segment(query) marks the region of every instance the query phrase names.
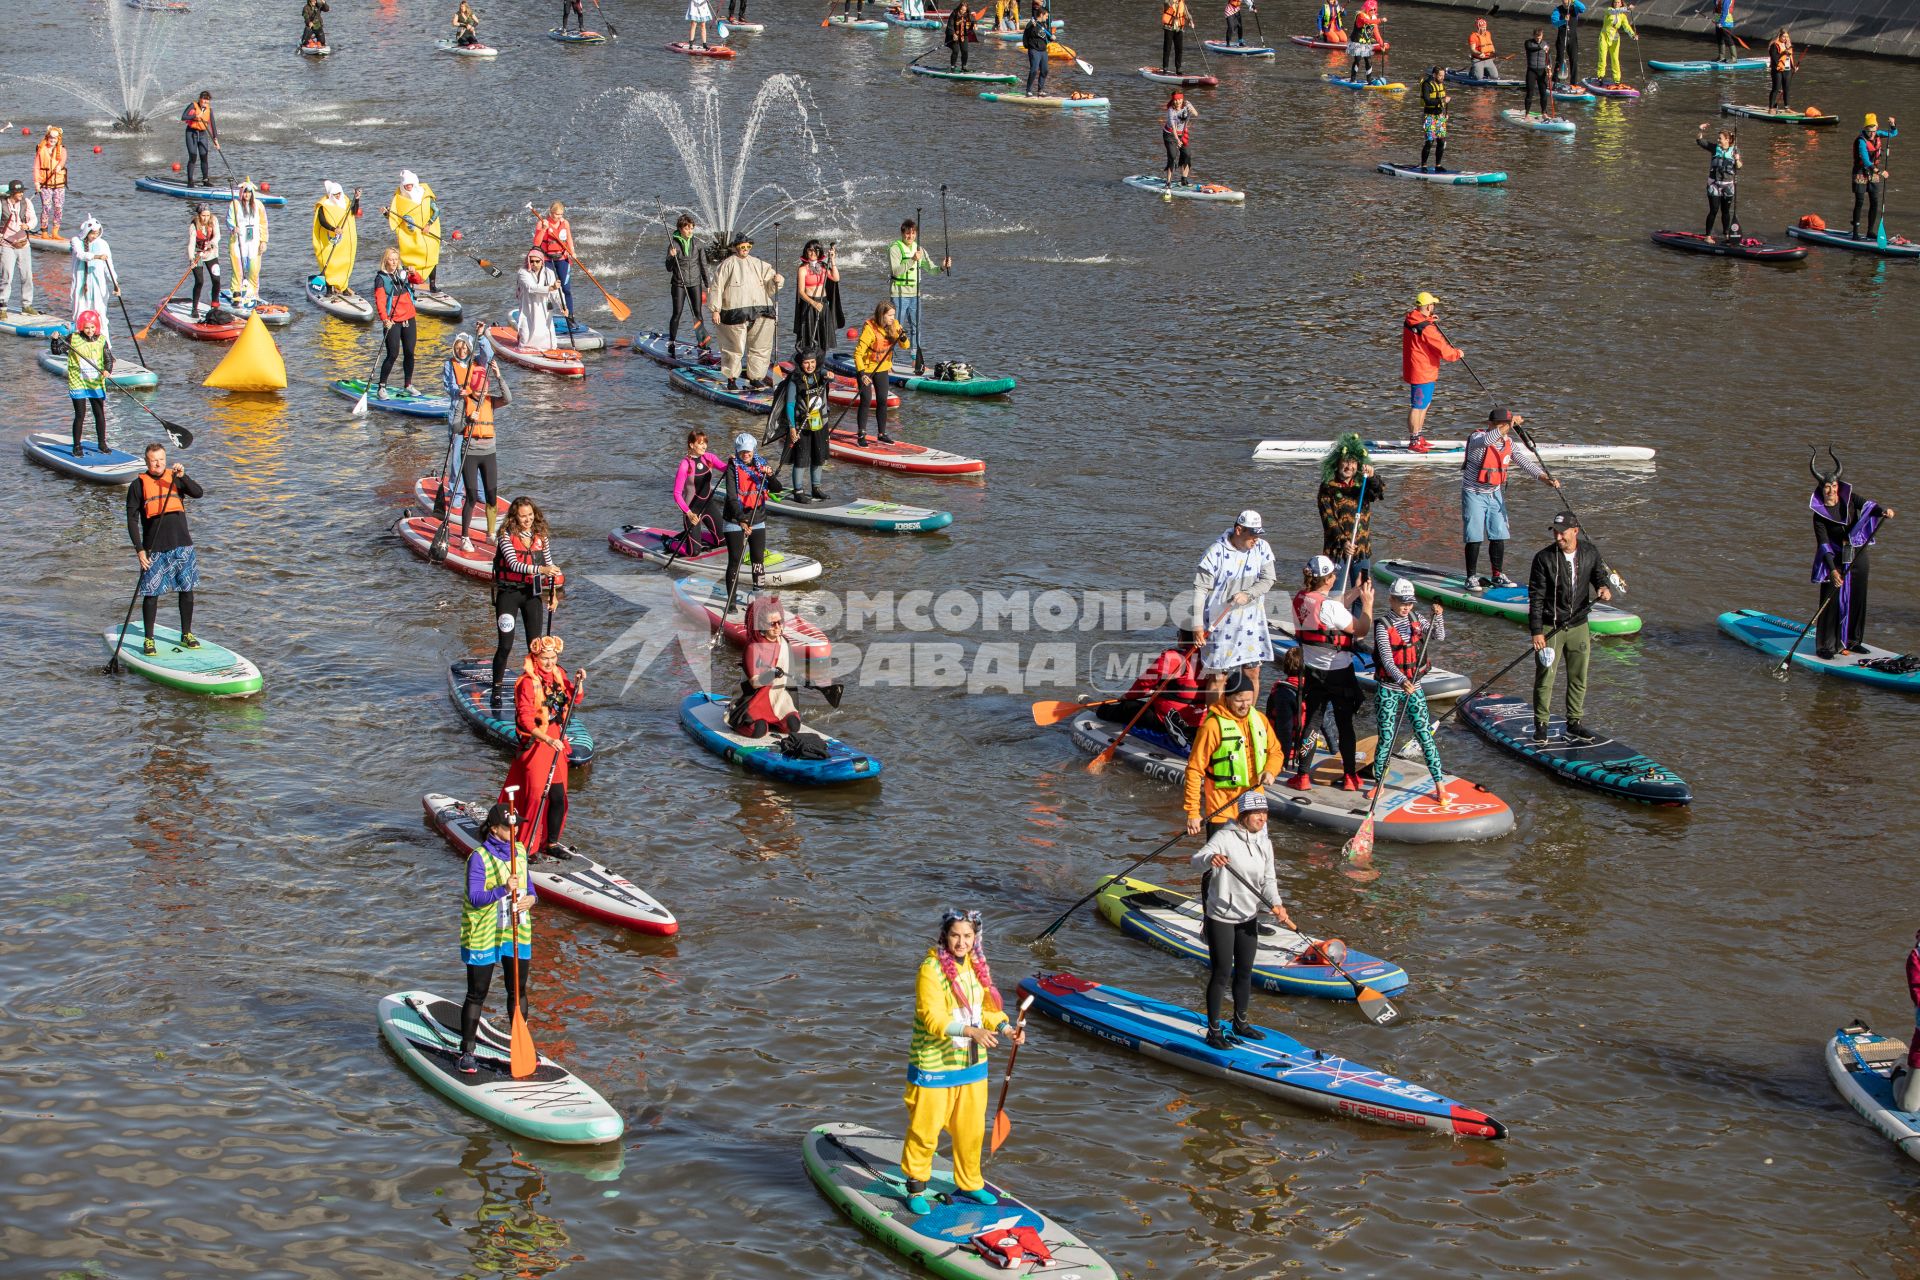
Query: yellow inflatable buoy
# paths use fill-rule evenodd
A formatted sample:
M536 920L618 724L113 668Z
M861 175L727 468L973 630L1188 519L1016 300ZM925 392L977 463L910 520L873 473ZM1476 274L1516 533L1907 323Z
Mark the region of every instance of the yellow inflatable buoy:
M248 392L284 390L288 385L284 361L263 320L257 313L250 316L245 327L232 348L202 384L208 388Z

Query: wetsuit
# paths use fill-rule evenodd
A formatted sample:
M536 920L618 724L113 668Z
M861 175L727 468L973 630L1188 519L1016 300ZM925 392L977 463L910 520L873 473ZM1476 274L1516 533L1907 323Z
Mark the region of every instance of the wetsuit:
M1529 38L1524 44L1526 77L1522 113L1532 115L1534 98L1538 96L1540 103L1539 115L1553 115L1552 99L1550 92L1551 62L1552 57L1550 47L1545 38Z
M713 509L718 491L718 478L726 466L726 461L709 451L698 456L682 457L674 481L674 500L682 514L684 547L681 554L695 554L717 544L717 531Z
M1898 136L1896 129L1863 130L1852 147L1852 177L1854 200L1851 221L1853 238L1860 238L1861 213L1863 201L1867 207L1869 233L1875 233L1879 225L1884 178L1883 174L1889 151L1885 140Z
M1583 0L1564 0L1550 12L1550 19L1555 29L1555 50L1552 68L1553 83L1571 86L1578 82L1579 24L1588 7Z

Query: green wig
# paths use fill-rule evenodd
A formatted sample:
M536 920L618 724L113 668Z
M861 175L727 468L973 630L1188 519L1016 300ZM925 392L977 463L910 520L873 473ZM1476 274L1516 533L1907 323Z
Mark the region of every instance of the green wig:
M1332 482L1342 460L1351 457L1355 462L1357 467L1364 468L1371 460L1364 441L1357 433L1347 432L1338 437L1332 448L1322 459L1322 482Z

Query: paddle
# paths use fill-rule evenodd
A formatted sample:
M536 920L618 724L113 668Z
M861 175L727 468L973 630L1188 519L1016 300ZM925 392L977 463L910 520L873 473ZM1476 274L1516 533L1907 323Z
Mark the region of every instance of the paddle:
M617 38L619 34L614 24L606 15L599 0L593 0L597 16L603 21L607 29L607 34L611 37Z
M1800 645L1825 611L1832 599L1837 598L1837 591L1835 596L1822 600L1814 615L1810 618L1776 668L1775 674L1784 679L1789 673L1789 664Z
M1361 861L1370 858L1374 844L1374 825L1380 798L1384 794L1386 777L1390 766L1385 758L1397 741L1401 721L1408 700L1404 697L1396 706L1395 714L1385 736L1376 745L1376 778L1367 813L1360 827L1342 847L1342 857L1351 861ZM1423 662L1426 650L1432 639L1433 630L1430 625L1421 642L1416 668ZM1412 679L1414 672L1401 673Z
M389 326L383 322L380 331L380 338L363 387L363 391L350 412L350 416L361 417L368 413L368 398L379 370L379 363L386 344L386 337Z
M1352 977L1338 961L1345 955L1345 944L1334 938L1323 945L1330 967L1353 987L1358 1007L1363 1016L1376 1025L1386 1025L1398 1019L1398 1011L1382 993ZM1270 910L1276 905L1266 900L1263 894L1229 861L1225 869ZM1340 956L1333 955L1334 947L1339 947Z
M193 433L187 428L162 417L145 404L129 389L114 383L109 373L104 375L105 385L127 397L129 401L157 422L168 435L173 444L183 449L189 448L193 441ZM101 373L100 367L82 356L78 356L82 363L97 373Z
M140 588L147 570L143 566L136 576L136 584L116 639L115 647L104 668L107 674L116 674L119 669L118 655L123 646L130 623L133 610L140 598ZM161 505L163 510L167 499L172 494L175 472L169 467L166 483L160 494Z
M459 241L463 234L457 229L451 232L449 237L444 237L428 228L418 226L410 216L401 214L389 207L381 212L390 219L397 218L409 229L431 237L441 242L443 246L448 238ZM473 255L462 249L460 253L494 278L502 278L503 271L486 258Z
M1529 647L1460 699L1432 721L1432 728L1436 730L1470 700L1479 694L1521 662L1537 653L1529 644ZM1549 640L1555 635L1584 621L1595 601L1591 600L1565 622L1555 626L1545 633L1545 639ZM1411 746L1414 740L1407 745Z
M1595 540L1582 528L1582 533L1594 547L1613 589L1622 594L1627 592L1627 583L1607 562L1606 558ZM1527 449L1533 453L1544 475L1551 479L1551 473L1535 441L1522 423L1516 422L1513 429ZM1565 494L1563 486L1556 482L1552 487L1561 502L1565 513L1577 520L1578 516L1571 506Z
M944 182L940 187L943 245L943 260L950 264L951 260L947 198L948 186ZM950 265L945 270L948 277L953 278Z
M620 299L613 295L601 285L586 266L576 258L575 263L596 289L602 293L615 320L623 323L629 319L632 313L631 308Z
M1350 571L1357 539L1358 528L1365 511L1365 495L1370 477L1363 472L1357 502L1339 578L1342 590L1350 586Z
M831 1133L821 1135L831 1144L864 1169L876 1179L884 1184L900 1198L904 1200L910 1197L911 1193L905 1187L901 1177L884 1173L870 1162L863 1154L843 1141L839 1136Z
M434 512L441 522L430 545L428 558L430 563L443 565L448 555L451 534L450 513L450 494L453 487L452 472L456 447L461 438L460 431L450 425L447 450L440 473L440 483L435 497ZM464 393L456 388L456 395Z
M1265 41L1263 27L1261 23L1258 8L1249 3L1248 8L1255 18L1256 30L1256 34L1259 41L1262 46L1266 46L1267 42Z
M538 1052L525 1019L525 1000L524 973L517 952L515 912L509 912L506 941L506 954L513 961L509 973L511 1014L509 1074L515 1079L525 1079L538 1068ZM517 882L530 854L511 836L510 847L513 867L512 878ZM542 790L535 818L542 814L554 771L550 766L547 784ZM505 788L510 812L517 785ZM559 753L555 751L553 764L557 766Z
M148 336L152 328L167 305L172 301L174 296L185 284L192 274L193 269L190 265L173 287L168 290L161 303L145 326L136 331L134 336L137 348L138 341Z
M996 1153L1010 1135L1012 1125L1006 1109L1006 1101L1020 1046L1017 1039L1012 1043L994 1118L992 1122L987 1158ZM1018 1018L1013 1029L1016 1036L1024 1030L1026 1014L1036 997L1030 993L1023 997L1018 1006Z
M1888 237L1885 225L1885 214L1887 206L1886 191L1886 182L1882 179L1882 196L1879 209L1879 215L1876 225L1876 237L1877 247L1883 250L1888 246ZM1884 144L1881 159L1882 167L1890 159L1891 143Z
M1032 715L1037 726L1048 727L1065 721L1082 710L1126 701L1126 697L1122 696L1087 702L1044 700L1032 703Z
M1186 834L1184 823L1174 835L1132 863L1116 875L1103 878L1095 889L1074 902L1045 929L1025 945L1031 946L1037 945L1059 930L1075 911L1093 899L1110 884L1125 879L1129 873L1180 841ZM1202 820L1210 821L1237 803L1239 795L1234 795L1220 804Z
M108 267L109 279L114 291L115 297L122 311L124 321L127 325L134 342L141 365L147 368L143 350L140 346L139 336L134 331L116 275L109 262Z

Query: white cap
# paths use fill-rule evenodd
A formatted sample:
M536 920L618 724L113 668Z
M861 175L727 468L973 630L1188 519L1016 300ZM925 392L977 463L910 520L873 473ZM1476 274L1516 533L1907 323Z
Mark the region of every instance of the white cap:
M1307 572L1315 578L1334 575L1335 565L1329 557L1323 554L1315 556L1308 561L1305 567Z
M1246 509L1241 511L1236 519L1236 526L1257 534L1263 532L1263 524L1259 511L1252 509Z
M1413 583L1408 579L1401 577L1394 580L1390 593L1392 599L1412 601L1416 598L1416 593Z
M751 452L755 449L757 442L756 438L748 433L741 433L734 438L734 449L735 453L744 451Z

